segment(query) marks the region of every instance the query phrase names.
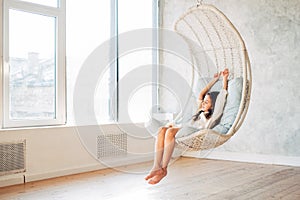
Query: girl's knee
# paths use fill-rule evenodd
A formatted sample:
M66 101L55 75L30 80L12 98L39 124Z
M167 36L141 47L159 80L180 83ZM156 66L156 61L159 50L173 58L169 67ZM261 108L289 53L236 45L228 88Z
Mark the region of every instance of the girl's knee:
M160 127L159 130L159 132L164 132L169 128L165 127Z
M171 139L175 138L176 133L178 132L178 128L169 128L168 130L167 128L166 134L166 138Z
M165 137L165 136L167 129L166 127L161 127L159 128L158 137Z

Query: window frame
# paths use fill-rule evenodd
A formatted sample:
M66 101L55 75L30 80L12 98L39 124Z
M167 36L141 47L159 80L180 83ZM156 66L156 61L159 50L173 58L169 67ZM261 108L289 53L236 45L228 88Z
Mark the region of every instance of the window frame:
M2 79L1 95L2 99L1 113L2 119L1 118L3 128L31 127L34 126L62 125L66 123L66 0L58 0L58 7L53 7L17 0L3 0L2 9L1 8L3 19L1 20L2 26L2 43L3 45L1 49L2 53L2 65L1 69ZM49 17L56 17L56 46L55 87L55 115L54 119L35 119L14 120L10 119L9 100L9 55L9 10L12 9L27 12L27 13L38 14Z

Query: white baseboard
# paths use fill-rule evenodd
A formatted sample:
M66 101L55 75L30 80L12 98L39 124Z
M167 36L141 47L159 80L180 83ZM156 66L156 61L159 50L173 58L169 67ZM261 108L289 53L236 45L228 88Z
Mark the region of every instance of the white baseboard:
M109 158L105 160L106 164L102 164L99 162L95 162L95 163L83 166L77 166L73 168L68 169L64 169L53 171L44 172L44 173L31 174L27 172L23 173L3 176L0 176L0 187L12 186L13 185L21 184L28 182L43 180L47 179L76 174L94 171L109 168L118 167L145 162L153 160L153 155L142 155L140 156L129 156L114 158Z
M101 164L101 162L97 162L95 163L83 166L77 166L73 168L67 169L63 169L55 171L36 174L28 174L30 173L25 174L25 182L29 182L47 179L76 174L94 171L104 169L118 167L134 164L145 162L152 160L153 160L153 156L147 155L143 156L129 156L113 158L109 158L105 159L102 163L106 163L105 164Z
M6 187L6 186L22 184L24 183L24 173L20 173L18 174L14 174L10 175L0 176L0 187Z
M265 164L284 165L300 167L300 157L290 156L271 155L259 154L238 153L236 152L227 152L207 151L202 151L201 153L197 152L184 152L186 153L182 156L190 157L203 158L213 159L226 160L242 162L260 163Z

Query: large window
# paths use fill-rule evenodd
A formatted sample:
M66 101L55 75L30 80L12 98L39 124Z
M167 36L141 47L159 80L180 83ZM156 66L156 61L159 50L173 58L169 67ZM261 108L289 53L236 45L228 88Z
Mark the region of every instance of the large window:
M32 1L10 0L4 0L4 23L3 52L4 56L3 63L3 78L4 82L3 87L3 127L9 127L35 126L44 125L64 124L66 116L65 107L65 0L36 0Z
M96 49L111 38L116 38L116 45L107 50L109 58L115 61L107 68L97 84L94 96L94 111L87 114L86 121L81 125L90 125L89 115L96 115L98 125L116 122L139 122L147 120L151 108L155 102L157 87L151 83L156 82L156 69L157 51L150 48L132 49L134 50L120 56L118 48L127 44L118 37L129 31L147 28L157 28L158 0L88 0L83 1L75 0L3 0L3 59L2 116L2 124L4 128L14 127L37 126L65 124L68 118L68 125L78 125L74 118L73 97L76 81L82 67L88 57ZM121 82L132 75L147 81L148 85L142 85L128 92L128 82ZM149 73L136 73L141 67L154 65ZM155 44L157 34L154 30L152 35L145 39ZM122 107L122 102L126 102L126 108Z

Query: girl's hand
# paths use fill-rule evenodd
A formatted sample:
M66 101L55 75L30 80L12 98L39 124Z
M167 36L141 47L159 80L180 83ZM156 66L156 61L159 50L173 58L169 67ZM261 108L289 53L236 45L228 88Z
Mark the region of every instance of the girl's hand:
M222 72L218 73L215 73L214 75L214 79L218 80L220 77L222 73Z
M228 68L225 68L222 73L223 77L227 79L229 75L229 71Z
M228 82L227 79L228 81L229 72L228 68L225 68L222 73L223 77L223 87L226 91L228 86Z

